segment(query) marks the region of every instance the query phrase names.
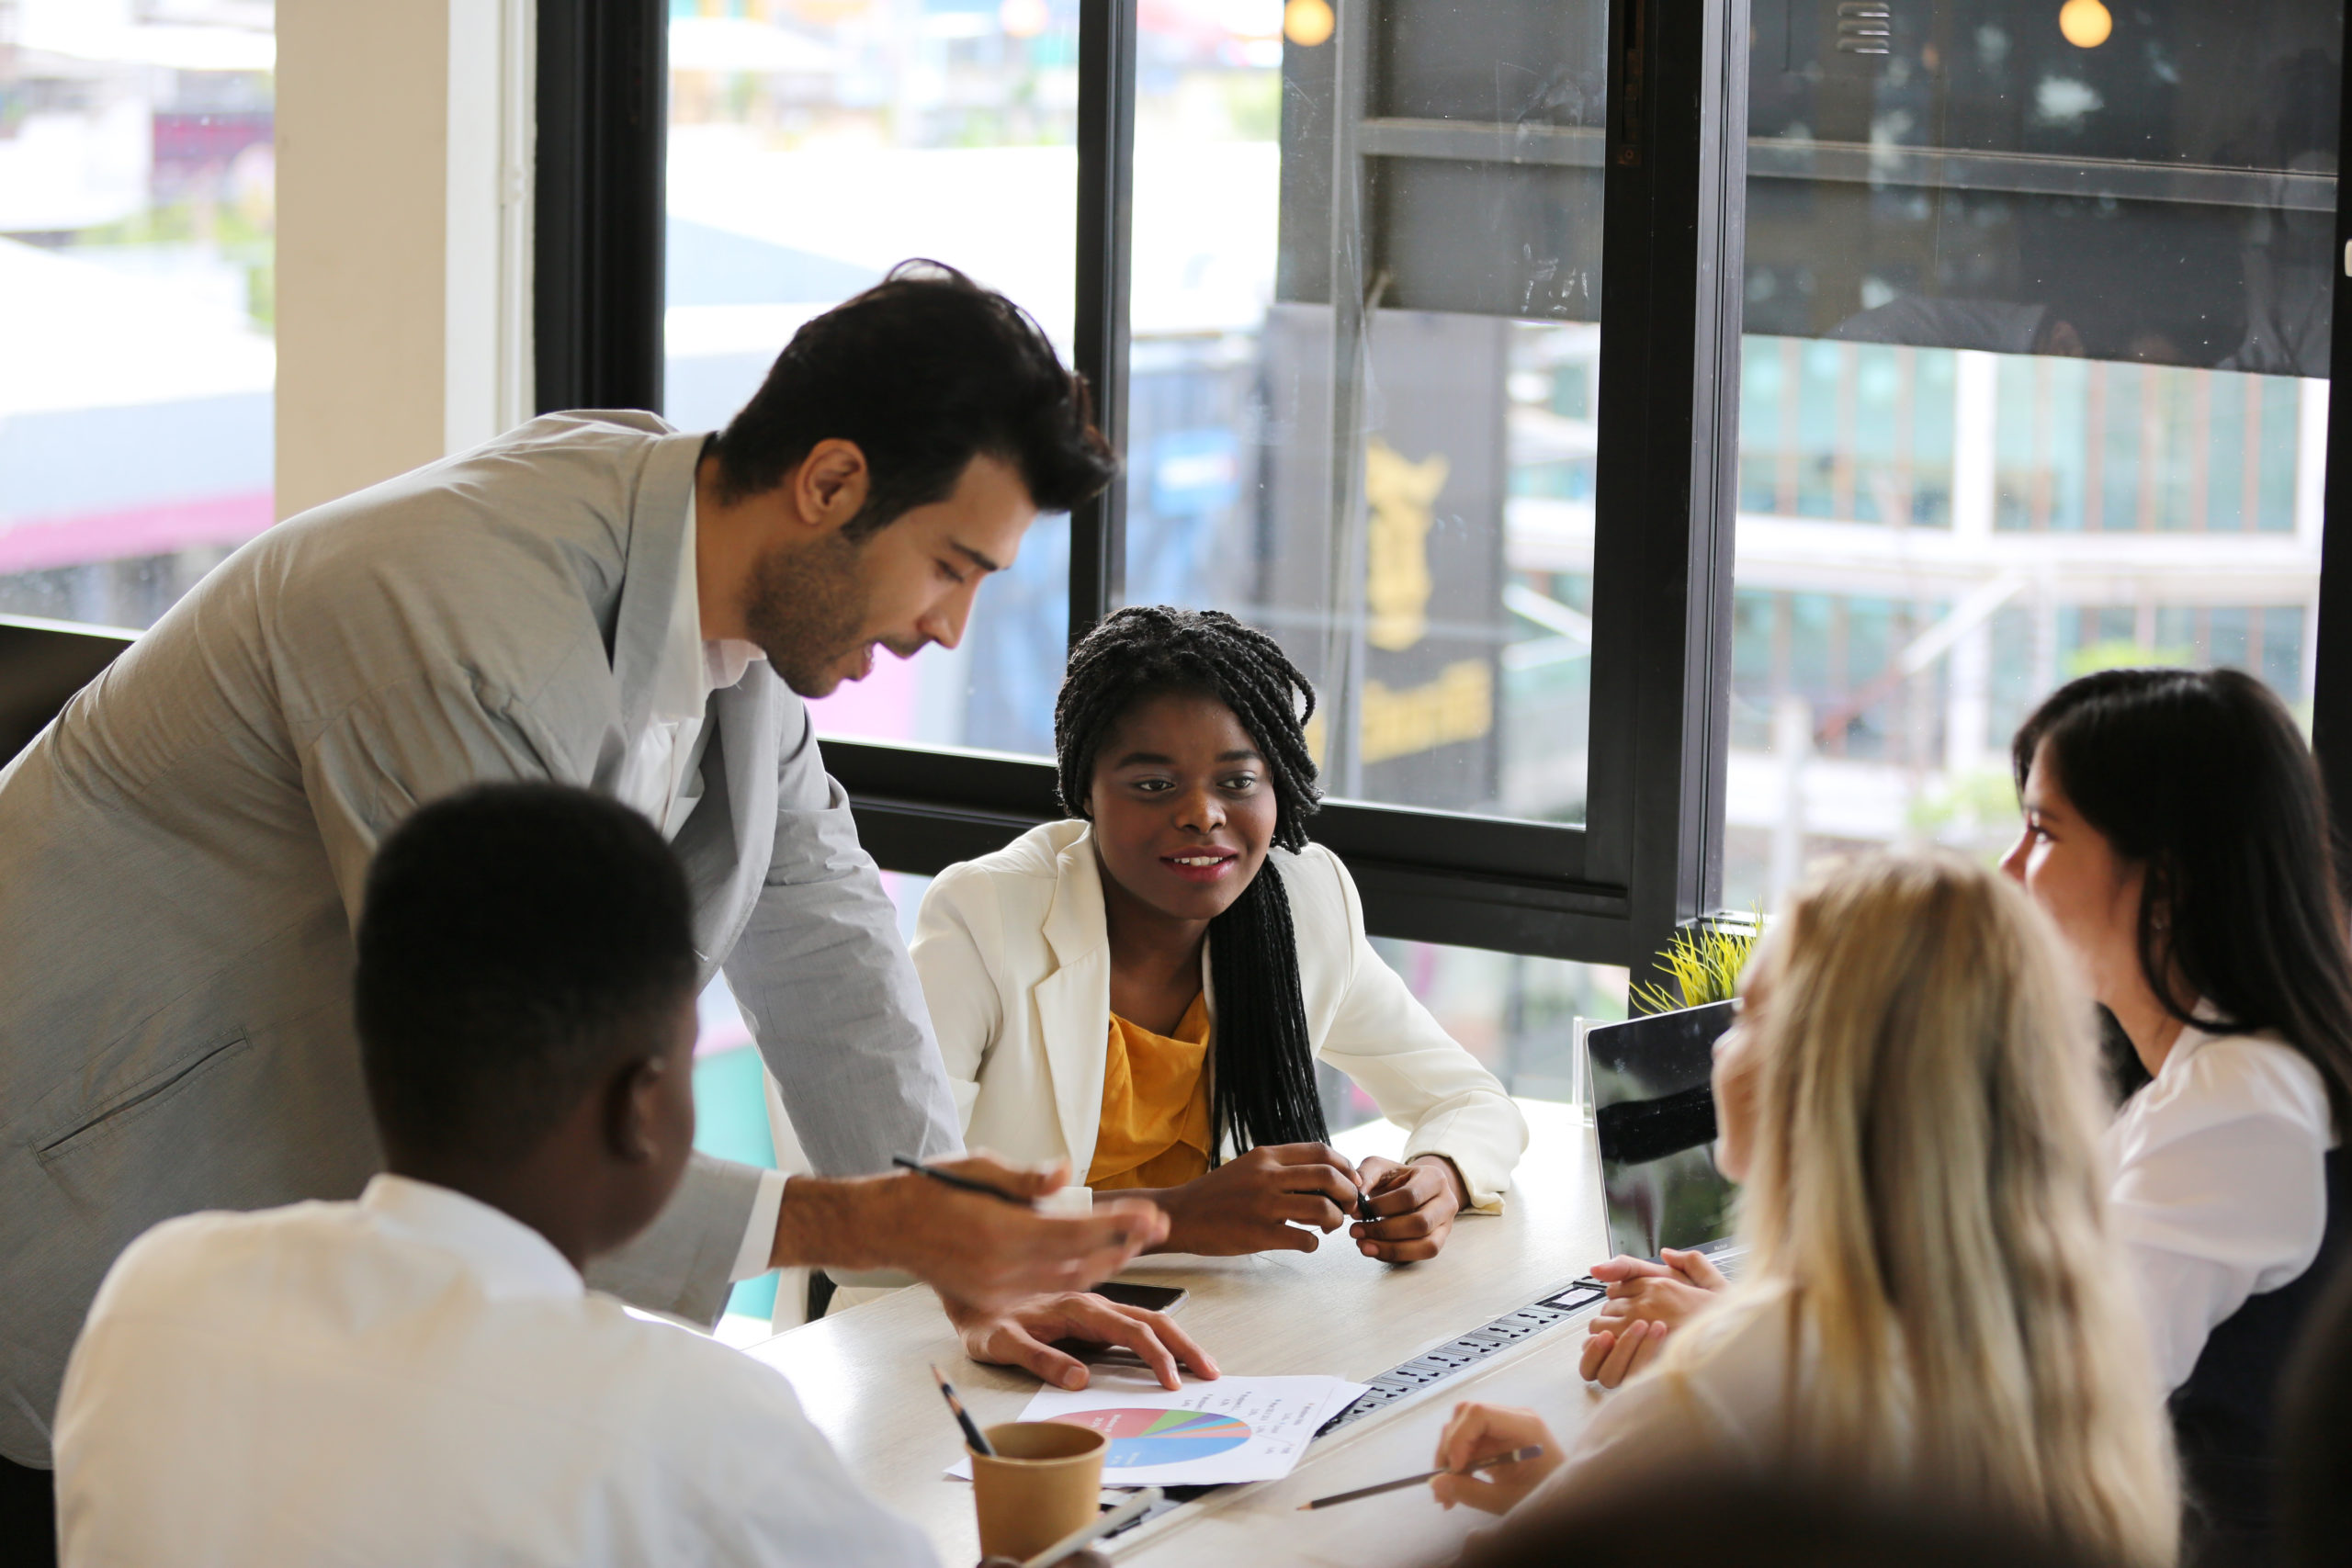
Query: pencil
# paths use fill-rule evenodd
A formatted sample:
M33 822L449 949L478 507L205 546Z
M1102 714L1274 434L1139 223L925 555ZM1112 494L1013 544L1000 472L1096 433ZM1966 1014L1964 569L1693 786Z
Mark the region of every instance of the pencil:
M1035 1209L1030 1201L993 1186L928 1165L905 1156L894 1156L892 1163L896 1166L917 1173L947 1186L962 1190L988 1196L1027 1209Z
M1298 1506L1298 1511L1313 1510L1421 1484L1450 1472L1438 1469L1313 1500ZM1476 1461L1455 1473L1468 1474L1479 1471L1521 1461L1540 1456L1544 1450L1542 1445L1528 1445L1513 1451Z
M968 1445L977 1454L995 1458L995 1450L963 1406L952 1385L936 1364L931 1364L930 1369L946 1403L963 1431Z

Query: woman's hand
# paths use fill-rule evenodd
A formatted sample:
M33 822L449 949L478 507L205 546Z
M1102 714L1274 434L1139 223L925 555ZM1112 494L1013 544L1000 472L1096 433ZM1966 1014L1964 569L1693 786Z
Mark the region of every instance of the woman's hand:
M1256 1147L1189 1183L1148 1193L1170 1216L1170 1231L1156 1250L1216 1256L1272 1250L1315 1251L1319 1239L1303 1224L1329 1234L1353 1217L1362 1184L1352 1162L1324 1144L1309 1143Z
M1351 1233L1363 1255L1394 1264L1418 1261L1435 1257L1448 1239L1453 1216L1467 1204L1466 1190L1452 1162L1442 1156L1426 1154L1406 1166L1377 1156L1367 1157L1356 1169L1374 1221L1352 1224Z
M1458 1404L1441 1438L1433 1463L1450 1472L1432 1478L1431 1490L1437 1500L1449 1510L1460 1502L1498 1515L1516 1506L1558 1468L1564 1459L1557 1442L1544 1421L1531 1410L1468 1403ZM1534 1457L1476 1474L1466 1473L1472 1463L1537 1444L1544 1450Z
M1579 1370L1585 1378L1613 1389L1655 1356L1671 1330L1704 1309L1728 1285L1724 1276L1699 1252L1663 1248L1659 1263L1620 1256L1592 1269L1592 1278L1608 1285L1608 1299L1589 1327Z

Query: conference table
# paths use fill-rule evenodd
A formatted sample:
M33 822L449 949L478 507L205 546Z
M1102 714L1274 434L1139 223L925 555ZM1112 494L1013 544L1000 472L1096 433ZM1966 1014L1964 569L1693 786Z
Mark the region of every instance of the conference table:
M1188 1288L1176 1317L1230 1375L1332 1374L1361 1383L1575 1280L1606 1255L1587 1115L1573 1106L1521 1100L1532 1136L1500 1216L1462 1215L1438 1259L1399 1268L1363 1257L1341 1229L1313 1251L1211 1258L1175 1254L1137 1259L1121 1278ZM1603 1396L1577 1375L1587 1311L1319 1438L1283 1481L1221 1488L1120 1536L1104 1547L1120 1563L1148 1568L1292 1562L1364 1568L1445 1561L1489 1517L1465 1508L1445 1511L1419 1486L1313 1513L1297 1509L1305 1500L1429 1469L1438 1435L1456 1402L1467 1399L1536 1407L1566 1443ZM969 1484L944 1475L963 1452L960 1438L926 1368L935 1360L948 1372L978 1424L1014 1420L1041 1384L1026 1372L969 1362L931 1291L907 1288L751 1346L749 1352L790 1377L804 1407L864 1486L928 1533L945 1568L966 1568L979 1557ZM1351 1157L1400 1153L1404 1133L1385 1121L1340 1134L1333 1141Z

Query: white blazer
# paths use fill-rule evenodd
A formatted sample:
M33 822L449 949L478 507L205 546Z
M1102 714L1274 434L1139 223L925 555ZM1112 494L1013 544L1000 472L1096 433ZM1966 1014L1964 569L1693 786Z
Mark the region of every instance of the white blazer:
M1075 1179L1083 1180L1094 1156L1105 1074L1111 970L1102 884L1089 823L1066 819L1037 827L996 853L946 868L925 893L912 950L968 1145L1029 1162L1068 1158ZM1440 1153L1460 1169L1474 1208L1495 1213L1526 1140L1525 1122L1497 1079L1448 1034L1368 944L1357 891L1340 862L1325 848L1311 844L1299 855L1273 850L1267 862L1283 877L1292 911L1306 1021L1317 1058L1341 1068L1409 1134L1405 1158Z

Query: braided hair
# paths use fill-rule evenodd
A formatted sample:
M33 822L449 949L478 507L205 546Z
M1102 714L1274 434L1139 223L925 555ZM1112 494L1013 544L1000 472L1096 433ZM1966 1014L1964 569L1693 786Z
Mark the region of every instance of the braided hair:
M1320 794L1304 726L1315 708L1314 690L1272 638L1221 612L1136 605L1107 615L1072 651L1054 714L1058 793L1065 811L1084 818L1098 754L1117 721L1140 702L1172 691L1210 694L1230 709L1264 760L1277 803L1273 846L1295 853L1307 842L1304 820L1317 809ZM1211 1163L1217 1163L1225 1148L1328 1140L1329 1134L1315 1075L1289 902L1278 868L1267 863L1228 908L1210 921L1210 969L1218 1008L1211 1051Z

